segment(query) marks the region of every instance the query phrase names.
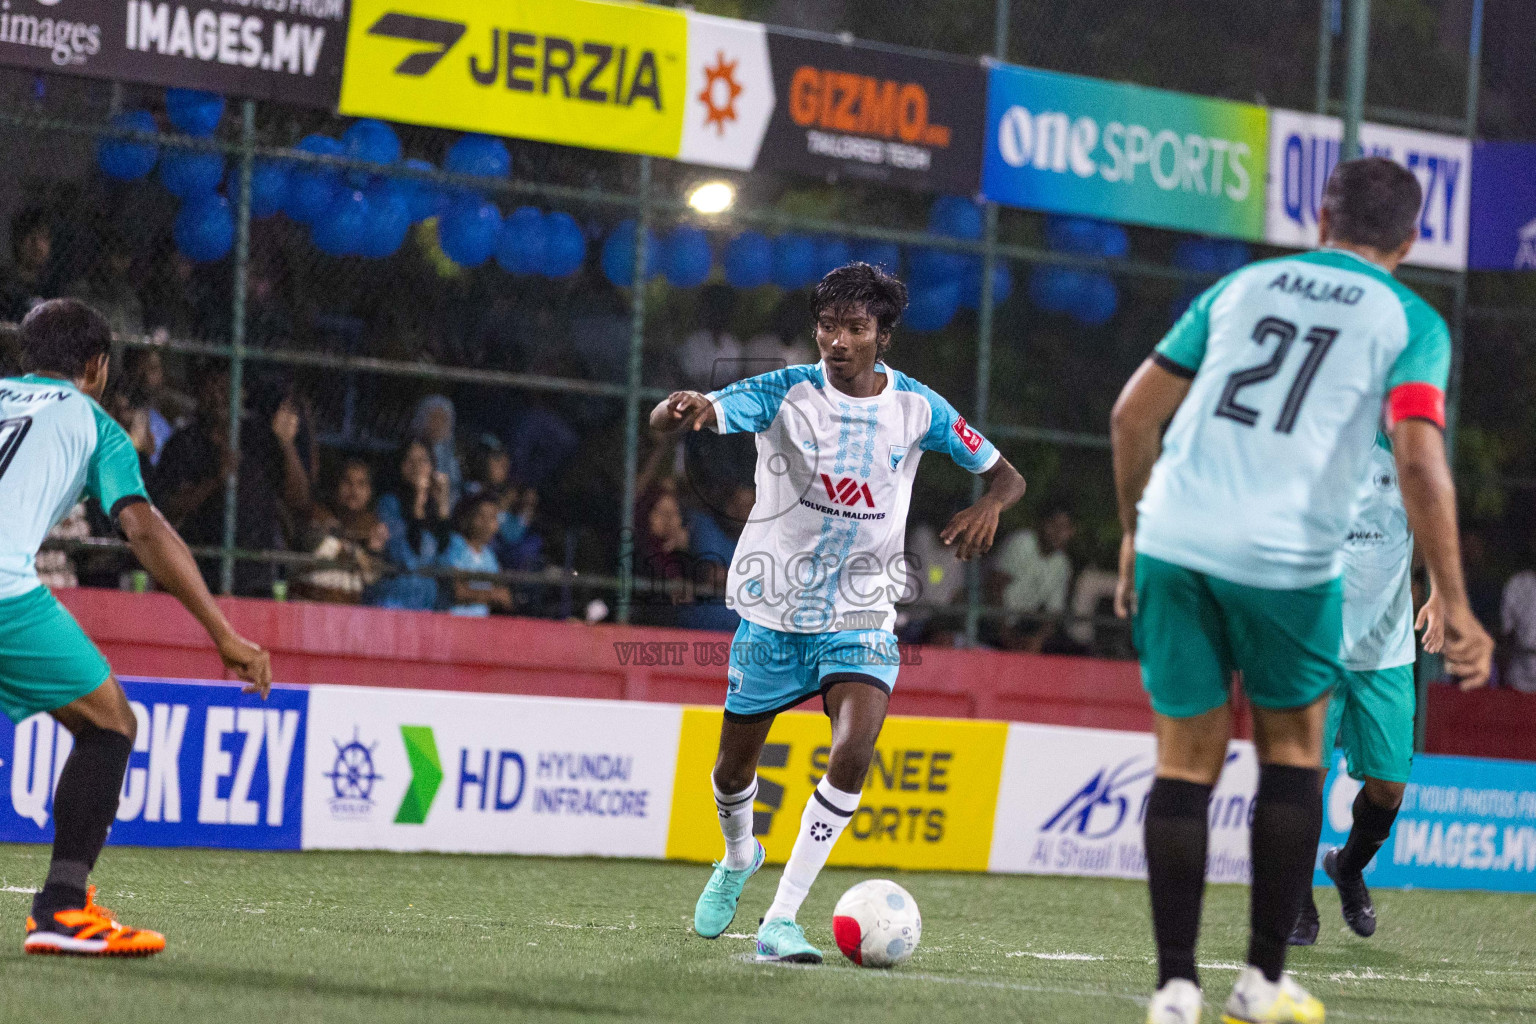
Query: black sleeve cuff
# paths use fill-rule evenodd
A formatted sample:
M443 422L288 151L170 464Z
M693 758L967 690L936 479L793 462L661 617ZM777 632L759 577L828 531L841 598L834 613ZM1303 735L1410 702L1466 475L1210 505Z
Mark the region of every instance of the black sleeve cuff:
M1183 366L1159 352L1154 352L1151 357L1155 365L1176 376L1186 380L1193 379L1196 375L1196 370Z
M122 511L129 506L140 503L148 503L148 499L144 495L138 494L130 494L122 497L113 505L109 512L110 518L115 522Z

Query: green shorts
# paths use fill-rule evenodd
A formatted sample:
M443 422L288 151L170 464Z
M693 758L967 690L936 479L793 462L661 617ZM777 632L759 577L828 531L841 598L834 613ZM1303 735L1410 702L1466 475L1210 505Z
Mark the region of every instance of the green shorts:
M111 669L103 656L69 613L46 587L40 586L24 595L0 601L0 710L15 723L35 714L60 708L94 691L110 677Z
M1352 778L1363 781L1366 777L1407 784L1411 772L1417 692L1413 665L1405 665L1376 671L1346 671L1330 702L1324 735L1324 771L1333 765L1335 741L1344 748L1347 771Z
M1202 714L1227 703L1233 671L1242 671L1242 686L1254 706L1275 709L1299 708L1313 703L1335 687L1343 671L1339 657L1342 639L1342 584L1338 579L1300 590L1270 590L1235 583L1140 554L1136 558L1137 611L1132 634L1140 659L1143 681L1156 713L1181 719Z

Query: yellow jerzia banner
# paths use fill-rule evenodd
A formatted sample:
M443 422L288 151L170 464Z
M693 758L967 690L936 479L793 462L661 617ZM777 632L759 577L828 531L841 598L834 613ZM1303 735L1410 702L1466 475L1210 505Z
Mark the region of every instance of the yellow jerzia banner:
M649 6L579 0L354 0L339 110L344 114L618 151L675 157L680 146L686 75L687 20L683 12Z
M831 865L938 870L986 871L990 860L995 810L1009 726L1001 722L891 717L884 726L859 807L830 856ZM786 862L798 832L802 809L825 770L830 749L830 725L824 714L790 713L779 716L770 732L759 769L759 793L754 807L759 825L767 822L767 833L760 835L770 862ZM683 718L666 856L670 859L709 861L720 857L723 847L710 781L722 719L722 711L686 707Z

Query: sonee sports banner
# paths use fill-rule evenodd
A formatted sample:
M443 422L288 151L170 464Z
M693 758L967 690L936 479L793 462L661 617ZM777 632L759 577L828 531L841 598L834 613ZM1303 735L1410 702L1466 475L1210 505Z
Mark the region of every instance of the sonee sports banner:
M9 0L0 9L0 65L157 86L191 88L326 109L335 108L342 78L349 12L347 0Z

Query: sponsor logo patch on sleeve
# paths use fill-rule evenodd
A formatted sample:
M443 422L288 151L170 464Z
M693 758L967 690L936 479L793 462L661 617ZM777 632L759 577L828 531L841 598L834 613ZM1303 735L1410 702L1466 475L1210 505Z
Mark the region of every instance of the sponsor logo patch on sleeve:
M983 438L978 432L969 427L963 417L957 417L953 427L954 432L964 446L970 453L975 454L983 443Z

